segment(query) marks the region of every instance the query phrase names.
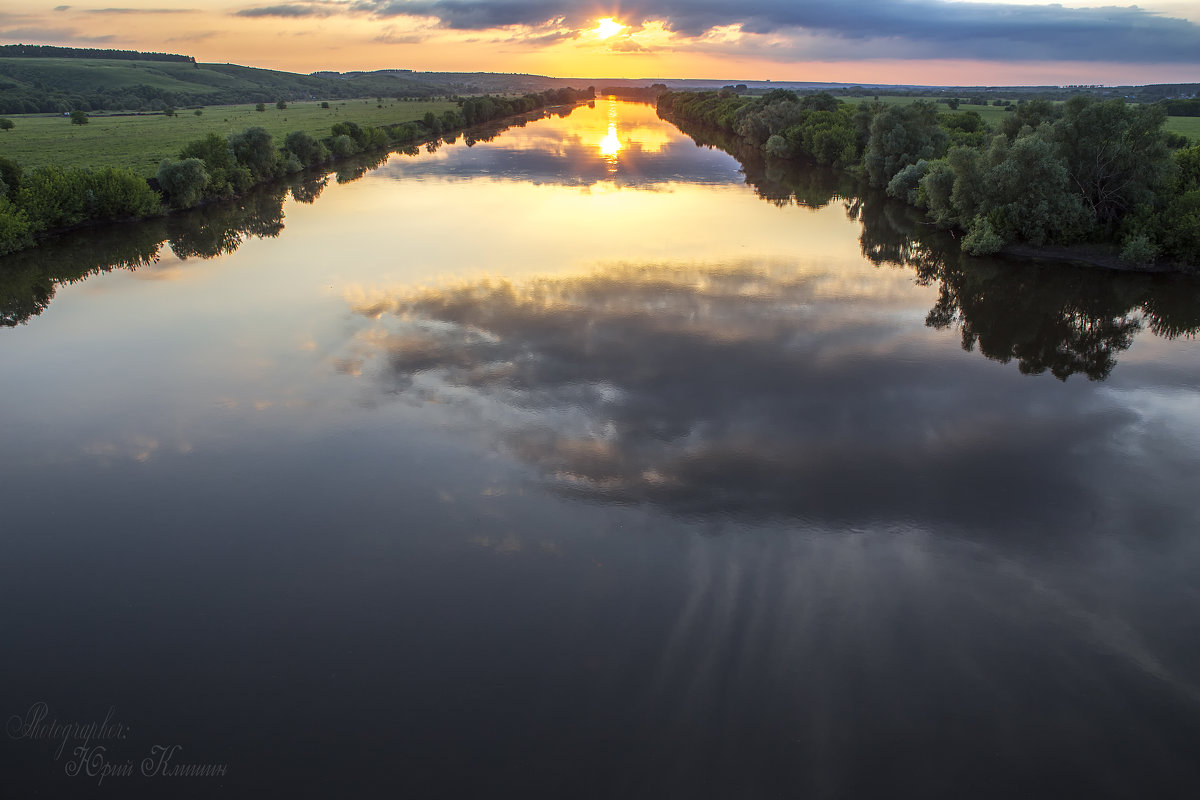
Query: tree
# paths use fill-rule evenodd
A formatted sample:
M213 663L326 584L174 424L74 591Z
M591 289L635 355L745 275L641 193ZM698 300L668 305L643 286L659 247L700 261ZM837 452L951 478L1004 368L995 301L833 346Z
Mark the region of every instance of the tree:
M10 119L6 118L0 118L0 130L8 131L14 128L15 126L14 122Z
M1130 106L1120 99L1098 102L1087 96L1076 96L1064 104L1063 117L1054 124L1052 137L1065 161L1071 182L1102 224L1111 225L1139 204L1152 202L1156 191L1169 178L1172 168L1171 154L1166 145L1163 127L1166 117L1161 105Z
M83 125L88 124L89 120L88 115L83 110L75 110L70 112L70 119L72 124L77 125Z
M192 157L179 160L164 159L161 163L156 177L169 203L176 208L187 208L198 204L202 198L204 188L210 178L201 159Z
M280 110L284 110L287 108L287 104L282 98L276 102L276 108Z
M329 151L322 143L303 131L294 131L285 138L285 149L294 156L303 167L312 167L329 159Z
M256 112L265 112L265 104L260 102L256 104L255 108Z
M263 128L255 126L247 129L229 138L229 145L237 162L249 169L254 179L259 181L275 176L278 159L271 134Z
M905 106L887 106L875 112L871 120L869 137L864 161L871 184L883 188L899 170L922 159L931 160L941 155L947 143L947 134L938 123L936 104L928 101L916 101Z
M951 98L946 101L948 107L953 111L957 110L961 102L956 98Z

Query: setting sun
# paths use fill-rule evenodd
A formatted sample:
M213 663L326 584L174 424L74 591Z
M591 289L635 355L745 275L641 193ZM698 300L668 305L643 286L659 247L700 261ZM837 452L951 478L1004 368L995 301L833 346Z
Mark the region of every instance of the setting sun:
M603 40L611 37L620 33L626 26L618 22L611 18L603 18L598 21L596 26L593 30L597 37Z

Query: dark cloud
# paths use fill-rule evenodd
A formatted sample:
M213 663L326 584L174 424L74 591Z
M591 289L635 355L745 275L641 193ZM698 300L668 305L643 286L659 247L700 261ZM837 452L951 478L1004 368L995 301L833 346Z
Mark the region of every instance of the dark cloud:
M695 37L718 26L741 25L749 33L809 34L791 56L849 60L888 57L992 58L1006 60L1048 60L1200 63L1200 26L1186 20L1167 17L1134 6L1073 9L1057 5L1024 6L999 3L976 4L938 0L872 0L851 4L830 0L797 3L792 0L750 0L737 4L712 0L636 0L622 4L619 14L624 21L636 24L646 20L664 20L672 31ZM449 28L474 30L513 25L541 26L560 23L575 28L590 28L598 14L594 2L555 0L359 0L348 7L380 17L411 15L436 17Z

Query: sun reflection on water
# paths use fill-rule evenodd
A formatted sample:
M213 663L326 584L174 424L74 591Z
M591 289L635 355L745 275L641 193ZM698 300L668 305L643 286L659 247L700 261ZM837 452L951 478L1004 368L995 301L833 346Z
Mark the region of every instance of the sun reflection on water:
M610 98L609 102L607 135L599 142L599 150L607 164L609 173L615 173L618 168L618 157L622 147L622 143L618 135L617 128L618 111L616 99Z

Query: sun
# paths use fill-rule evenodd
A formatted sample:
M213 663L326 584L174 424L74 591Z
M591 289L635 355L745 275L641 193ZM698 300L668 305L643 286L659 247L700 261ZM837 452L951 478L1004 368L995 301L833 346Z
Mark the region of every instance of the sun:
M599 39L604 40L620 33L626 26L618 22L611 18L603 18L598 21L596 26L593 31Z

